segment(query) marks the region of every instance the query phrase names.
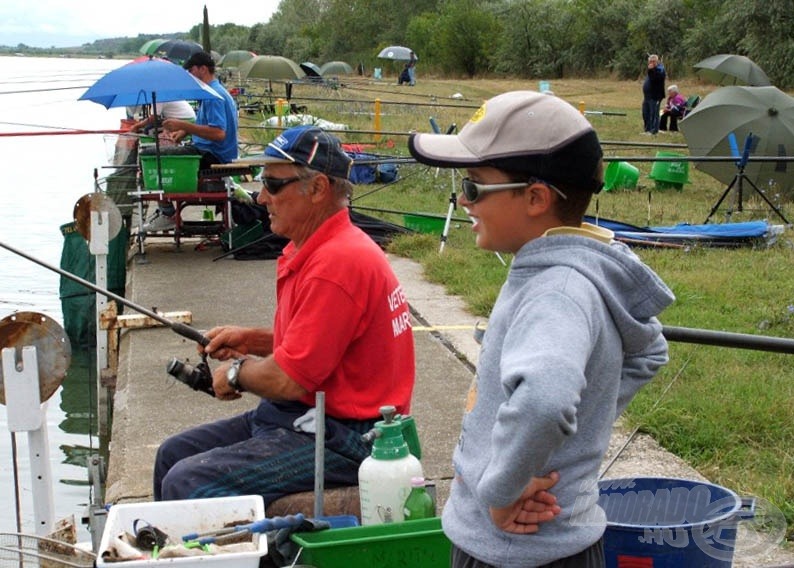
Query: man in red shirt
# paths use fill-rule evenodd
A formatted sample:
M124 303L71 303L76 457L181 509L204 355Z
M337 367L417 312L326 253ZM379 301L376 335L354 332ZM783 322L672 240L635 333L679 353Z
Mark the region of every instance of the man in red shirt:
M261 161L265 166L259 203L267 207L272 231L291 240L278 260L275 321L273 328L215 327L205 334L212 341L203 349L212 357L226 362L212 372L215 397L231 401L246 391L263 398L256 409L231 418L194 428L166 440L158 450L154 474L155 500L197 498L260 493L267 504L287 494L311 490L314 486L314 430L311 426L316 391L325 391L326 417L325 486L357 485L358 466L371 450L360 438L380 419L379 407L393 404L399 413L408 414L414 382L414 347L407 300L382 250L365 233L351 223L347 207L353 187L348 180L352 160L342 150L338 139L315 126L301 126L287 130L269 144Z

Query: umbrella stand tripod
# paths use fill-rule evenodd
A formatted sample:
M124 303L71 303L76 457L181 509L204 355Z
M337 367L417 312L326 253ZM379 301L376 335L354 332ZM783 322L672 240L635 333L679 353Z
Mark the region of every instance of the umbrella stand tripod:
M736 210L740 212L743 210L742 200L743 198L743 185L746 181L751 187L787 225L791 224L779 209L769 199L752 181L745 173L745 168L749 157L750 149L753 137L751 133L746 137L745 146L741 157L737 162L737 166L738 170L735 176L716 203L712 208L703 224L708 224L711 218L718 209L721 204L735 186L737 191L736 200ZM729 139L734 154L739 154L736 147L735 136L731 132ZM729 222L733 209L729 209L725 216Z

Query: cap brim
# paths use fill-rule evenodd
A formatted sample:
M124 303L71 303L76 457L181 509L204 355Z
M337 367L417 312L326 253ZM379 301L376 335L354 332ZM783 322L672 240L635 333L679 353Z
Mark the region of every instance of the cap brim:
M443 167L472 167L483 164L483 160L471 152L462 144L458 135L454 135L423 133L413 133L409 138L408 145L410 154L418 161L427 165Z
M261 155L259 156L249 157L238 159L233 161L234 164L240 164L252 166L264 166L270 164L294 164L298 162L292 161L282 158Z

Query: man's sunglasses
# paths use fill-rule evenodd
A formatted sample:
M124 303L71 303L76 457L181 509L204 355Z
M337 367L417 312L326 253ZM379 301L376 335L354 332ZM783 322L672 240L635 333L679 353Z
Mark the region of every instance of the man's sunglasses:
M277 178L262 176L262 181L264 188L269 194L274 195L278 194L284 187L296 181L303 179L299 176L297 176L286 178Z
M566 195L552 184L536 178L531 178L523 182L514 182L494 184L483 184L475 182L468 178L462 178L461 185L463 194L470 203L474 203L487 193L508 190L513 190L520 189L535 183L541 183L552 189L563 199L567 199Z

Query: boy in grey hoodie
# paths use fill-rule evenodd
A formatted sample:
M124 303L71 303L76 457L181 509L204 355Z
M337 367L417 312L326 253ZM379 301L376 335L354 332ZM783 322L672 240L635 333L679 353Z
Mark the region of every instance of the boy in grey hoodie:
M478 247L516 255L493 310L482 345L477 374L468 395L460 439L453 456L456 477L442 515L443 529L453 544L453 567L603 567L603 535L607 523L598 503L597 476L615 421L634 395L667 361L667 347L657 315L675 299L668 287L624 245L613 240L611 231L581 222L592 197L603 185L602 151L594 129L576 109L557 97L528 91L503 93L485 102L458 135L414 134L409 140L409 151L418 161L433 166L467 168L459 203L472 219Z

